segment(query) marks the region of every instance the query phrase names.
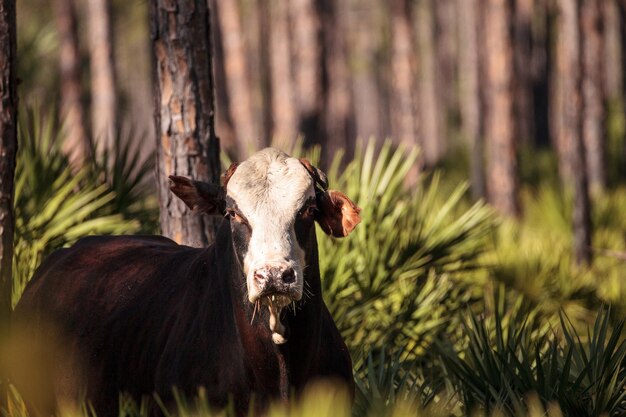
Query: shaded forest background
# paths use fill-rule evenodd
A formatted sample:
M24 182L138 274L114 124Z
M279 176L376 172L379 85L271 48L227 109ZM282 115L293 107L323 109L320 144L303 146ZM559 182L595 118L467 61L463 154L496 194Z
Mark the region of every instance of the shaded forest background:
M272 143L285 146L302 137L305 145L322 144L322 165L327 165L340 148L350 160L359 141L391 139L394 144L418 145L422 151L413 178L418 171L443 165L470 178L474 198L484 197L504 215L520 214L519 189L529 182L553 180L557 169L564 186L575 196L579 260L588 262L590 239L584 223L588 221L587 193L597 194L624 179L626 152L624 136L624 2L620 0L395 0L391 1L275 0L210 0L216 96L216 130L223 150L234 160ZM148 3L115 1L25 0L18 3L18 71L23 105L54 104L67 129L66 151L73 162L109 148L117 132L131 132L146 156L155 150L153 82ZM551 168L537 172L538 161Z

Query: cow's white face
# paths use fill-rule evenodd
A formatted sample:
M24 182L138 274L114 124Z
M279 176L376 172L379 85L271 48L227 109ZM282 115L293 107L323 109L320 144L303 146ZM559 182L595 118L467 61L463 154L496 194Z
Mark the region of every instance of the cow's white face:
M296 222L308 222L313 225L313 212L316 208L314 182L310 174L300 161L274 149L266 149L239 165L228 182L226 198L226 211L231 218L234 234L240 233L238 223L249 229L250 233L246 248L240 247L236 250L243 250L243 271L246 277L249 302L255 303L261 298L274 296L273 302L282 307L292 301L301 299L304 285L303 272L305 265L305 248L296 235Z
M171 175L171 190L193 210L210 214L224 214L230 222L233 249L236 253L246 280L247 298L257 308L265 304L270 310L270 325L275 343L285 343L284 330L279 318L281 310L290 303L301 299L304 291L307 253L314 241L314 224L316 220L326 233L336 237L346 237L360 221L359 208L346 196L339 191L328 190L325 175L305 160L293 158L278 150L267 147L239 165L233 164L224 177L224 187L219 187Z

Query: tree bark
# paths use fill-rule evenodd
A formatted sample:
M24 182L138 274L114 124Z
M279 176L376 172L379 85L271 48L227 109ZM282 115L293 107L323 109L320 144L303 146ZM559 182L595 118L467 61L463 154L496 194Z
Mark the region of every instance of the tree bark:
M291 52L291 36L289 28L288 0L271 0L271 17L272 23L270 35L271 97L272 109L273 137L280 143L289 143L295 140L298 131L297 122L297 114L294 95L295 91L293 80Z
M352 65L352 93L354 106L356 135L359 140L367 140L371 137L380 138L383 133L381 127L381 118L378 112L381 100L374 70L376 64L375 57L378 48L375 30L371 29L375 26L371 10L359 4L351 10L348 16L348 49L352 52L350 58Z
M531 143L534 139L534 123L533 101L532 46L532 22L534 3L535 0L515 0L514 21L514 43L513 47L514 53L514 114L515 136L520 141L524 143Z
M413 43L413 36L411 28L411 11L407 0L391 0L390 5L391 10L392 52L391 64L392 70L392 87L393 91L392 100L392 134L398 142L409 146L417 144L418 134L418 128L415 80L415 49Z
M457 0L457 14L463 17L459 22L458 34L459 38L459 44L463 46L458 52L458 66L460 70L458 74L459 98L462 135L466 141L470 155L470 177L472 196L476 199L485 197L484 149L480 132L481 108L479 89L478 23L478 0Z
M559 131L559 141L562 147L560 164L567 165L570 177L565 179L565 187L572 192L574 197L573 218L574 250L575 258L578 264L588 264L591 260L591 226L586 167L582 131L583 127L582 116L583 105L582 86L581 39L579 21L579 8L576 0L559 0L559 27L557 52L558 76L561 82L558 92L561 96L558 101L561 113L561 121Z
M90 47L91 91L91 112L92 134L97 154L103 154L106 150L110 151L113 147L118 126L117 114L116 75L113 57L113 46L111 28L111 19L108 0L87 0L87 10L89 27Z
M198 247L206 246L214 240L216 221L191 212L182 202L169 191L168 175L183 175L198 180L218 184L220 171L219 152L219 141L214 132L214 85L211 66L212 53L210 33L210 13L206 0L182 0L175 2L168 0L158 0L151 3L151 33L155 72L155 121L158 140L157 149L157 176L160 207L160 221L163 234L182 244Z
M419 117L420 125L420 139L423 152L424 164L429 167L435 165L443 155L444 151L443 130L443 123L438 94L436 88L437 82L435 44L433 22L433 6L431 0L423 0L416 3L416 23L417 31L419 68L418 87L420 113Z
M292 50L295 85L295 100L299 115L298 127L307 144L318 143L324 144L327 138L324 129L322 106L324 102L322 82L322 55L321 42L322 38L320 17L314 0L289 0L289 10L292 21Z
M82 99L81 77L80 70L80 56L77 33L76 14L75 6L72 0L55 0L54 5L57 30L59 37L59 65L60 87L60 115L63 121L66 136L63 145L63 149L73 167L77 169L91 156L91 144L85 124L85 114Z
M228 94L229 112L232 119L234 132L237 139L239 154L241 158L258 149L263 143L252 109L253 100L250 79L248 72L247 58L240 18L240 13L237 0L221 0L213 2L220 26L221 31L226 79L226 90Z
M436 59L437 63L437 91L440 98L439 102L442 115L443 124L442 128L445 133L454 122L458 109L458 93L455 82L457 73L456 60L458 53L457 34L458 28L457 9L455 6L456 0L436 0L433 5L434 10L435 28ZM446 134L441 138L445 141Z
M323 0L319 3L323 4L322 15L324 41L326 81L327 80L324 109L324 118L326 122L326 130L329 139L323 151L326 162L331 162L334 157L340 149L345 149L348 159L354 152L354 120L351 91L350 76L347 59L346 36L346 26L345 17L347 13L344 2L339 2L332 0Z
M485 136L487 151L487 193L489 202L502 214L513 216L518 213L517 198L516 150L513 134L512 71L513 67L512 46L509 30L510 15L506 0L484 0L484 25L486 37L484 44L485 50L485 91L486 95Z
M0 0L0 7L0 343L4 342L8 334L12 305L12 271L14 220L13 207L15 162L17 147L17 115L18 103L15 68L16 62L16 5L14 0ZM7 393L8 385L4 375L0 375L0 405L6 406Z
M604 130L605 102L602 85L603 81L603 53L604 45L600 4L600 0L583 0L580 15L581 22L582 56L583 130L583 140L590 193L597 194L604 190L606 181L605 168L605 151L606 147Z
M604 82L605 94L610 101L616 101L621 99L623 92L623 84L624 68L621 43L626 41L621 39L621 28L624 23L621 19L617 0L607 0L602 2L602 16L604 23L604 37L605 41L604 56L604 69L605 73L604 78Z

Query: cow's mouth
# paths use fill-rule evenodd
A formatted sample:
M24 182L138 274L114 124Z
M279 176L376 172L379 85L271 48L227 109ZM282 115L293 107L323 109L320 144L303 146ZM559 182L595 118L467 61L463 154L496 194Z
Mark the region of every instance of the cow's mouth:
M255 305L255 311L262 306L267 306L270 314L269 323L270 330L272 331L272 339L275 344L283 344L287 342L287 330L280 320L280 316L283 309L291 303L292 303L293 299L289 294L283 293L272 293L260 297Z

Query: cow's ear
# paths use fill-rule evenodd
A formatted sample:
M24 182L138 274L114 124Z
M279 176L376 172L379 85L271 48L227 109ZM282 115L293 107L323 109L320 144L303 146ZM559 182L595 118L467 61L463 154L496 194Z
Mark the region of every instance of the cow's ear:
M335 190L328 190L317 195L317 206L318 210L316 213L315 219L323 230L329 235L336 237L347 237L352 231L361 221L360 213L361 209L344 194Z
M207 183L193 180L185 177L173 175L169 176L170 182L170 190L177 196L192 210L197 213L218 214L222 213L224 205L224 193L222 187Z

